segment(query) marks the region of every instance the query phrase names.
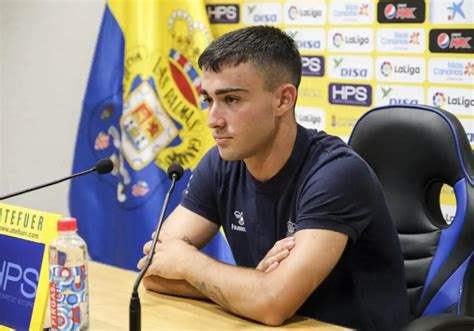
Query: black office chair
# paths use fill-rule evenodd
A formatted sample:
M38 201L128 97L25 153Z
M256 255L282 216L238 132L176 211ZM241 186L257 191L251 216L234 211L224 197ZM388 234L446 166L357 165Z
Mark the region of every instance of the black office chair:
M392 218L397 227L404 257L408 293L413 321L407 326L406 330L474 330L474 307L474 159L465 131L457 118L448 112L433 107L400 105L379 107L367 112L355 125L348 144L373 168L381 183ZM454 220L449 224L445 221L440 208L440 193L443 183L454 188L457 205Z

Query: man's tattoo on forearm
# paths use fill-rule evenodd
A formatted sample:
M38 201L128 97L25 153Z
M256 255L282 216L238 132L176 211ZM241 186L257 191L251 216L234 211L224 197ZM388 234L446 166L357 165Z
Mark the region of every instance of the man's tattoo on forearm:
M222 292L218 286L213 286L212 285L213 289L208 289L205 282L196 282L194 285L200 292L208 297L212 300L214 301L227 310L231 311L231 307L230 305L224 296Z

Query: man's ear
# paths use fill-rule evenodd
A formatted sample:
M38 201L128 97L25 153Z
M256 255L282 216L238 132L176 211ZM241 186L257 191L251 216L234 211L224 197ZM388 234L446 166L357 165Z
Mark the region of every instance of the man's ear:
M297 95L297 90L294 85L289 83L281 84L277 89L275 93L274 104L275 116L282 116L288 112L292 112L295 106Z

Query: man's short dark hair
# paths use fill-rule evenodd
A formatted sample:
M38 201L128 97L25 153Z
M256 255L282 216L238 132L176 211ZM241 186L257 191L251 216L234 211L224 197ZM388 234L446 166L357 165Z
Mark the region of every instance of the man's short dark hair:
M298 88L301 78L301 57L294 41L289 35L277 28L269 26L252 26L227 33L212 42L204 51L199 58L198 63L201 70L206 70L215 72L219 72L224 66L236 66L240 64L249 62L255 66L257 70L263 73L266 90L272 91L282 83L288 82Z

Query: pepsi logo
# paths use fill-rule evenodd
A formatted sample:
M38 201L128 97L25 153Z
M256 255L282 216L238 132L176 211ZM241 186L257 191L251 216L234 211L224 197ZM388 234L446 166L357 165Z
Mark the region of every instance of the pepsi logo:
M386 6L384 10L384 14L387 19L391 19L395 18L397 12L397 8L392 4L390 4Z
M445 49L449 46L450 42L450 38L448 34L446 33L442 33L438 36L437 41L437 43L440 48Z

